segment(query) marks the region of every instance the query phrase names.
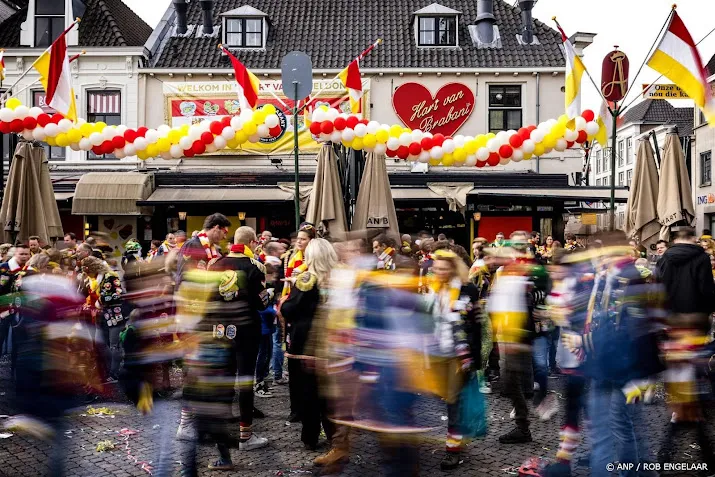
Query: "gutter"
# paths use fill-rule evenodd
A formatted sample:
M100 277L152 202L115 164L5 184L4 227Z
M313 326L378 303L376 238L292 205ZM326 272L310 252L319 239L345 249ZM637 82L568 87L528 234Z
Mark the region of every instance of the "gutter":
M542 67L522 68L516 67L514 68L361 68L361 73L370 74L396 74L427 73L472 74L476 75L483 74L519 74L550 73L554 75L565 73L565 67ZM171 73L176 75L189 74L232 74L235 72L230 68L155 68L145 68L139 69L138 73L142 74L167 74ZM277 75L281 74L281 69L260 69L250 68L254 74ZM313 74L329 74L334 75L343 70L339 68L329 69L313 69Z
M149 52L146 47L142 46L101 47L93 46L85 47L74 46L66 48L70 55L77 54L84 52L83 56L89 57L92 56L118 56L135 55L148 57ZM12 56L16 57L20 56L25 57L39 56L47 50L40 48L26 48L8 48L4 49L5 56Z

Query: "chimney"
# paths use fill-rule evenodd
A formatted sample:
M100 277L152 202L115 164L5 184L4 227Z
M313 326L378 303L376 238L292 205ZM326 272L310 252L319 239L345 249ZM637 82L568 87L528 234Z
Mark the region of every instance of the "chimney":
M533 7L536 2L533 0L519 0L521 12L523 28L522 31L522 37L523 43L528 45L533 43L534 39L534 25L532 13Z
M203 33L209 35L213 33L213 20L212 16L213 0L200 0L201 7L202 11L203 23Z
M177 34L185 34L187 31L187 18L186 20L187 7L186 0L173 0L173 4L177 15Z
M477 5L477 9L478 15L476 19L477 31L479 41L486 43L492 43L494 40L494 31L493 26L496 22L494 15L493 0L478 0Z

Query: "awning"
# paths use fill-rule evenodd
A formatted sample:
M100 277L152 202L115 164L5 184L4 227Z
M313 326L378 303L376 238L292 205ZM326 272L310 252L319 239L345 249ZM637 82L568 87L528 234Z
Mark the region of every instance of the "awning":
M198 203L263 201L270 202L293 201L293 194L275 187L205 187L184 188L160 187L148 198L138 201L136 205L143 206L168 205L187 202Z
M496 189L482 188L477 188L468 193L471 195L505 197L512 197L549 198L566 200L590 202L610 200L610 188L569 187L567 188L500 188ZM626 203L628 198L628 190L625 188L617 188L615 191L615 202L620 203Z
M73 215L150 215L150 211L137 206L137 202L144 201L151 195L153 187L152 175L135 172L124 172L104 173L97 172L84 174L77 184L74 195L72 210Z
M55 192L54 194L56 202L57 201L63 201L71 199L74 195L74 192Z
M393 200L443 200L445 198L433 192L427 188L404 188L392 187L391 190Z

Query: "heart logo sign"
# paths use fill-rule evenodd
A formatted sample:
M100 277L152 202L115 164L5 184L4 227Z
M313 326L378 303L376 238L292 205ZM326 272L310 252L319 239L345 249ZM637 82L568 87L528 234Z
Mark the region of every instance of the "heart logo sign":
M434 96L427 88L418 83L405 83L397 88L392 96L393 107L397 115L406 126L412 129L419 129L425 132L440 133L446 136L453 136L467 120L473 112L475 100L473 92L466 85L458 83L449 83L441 87Z

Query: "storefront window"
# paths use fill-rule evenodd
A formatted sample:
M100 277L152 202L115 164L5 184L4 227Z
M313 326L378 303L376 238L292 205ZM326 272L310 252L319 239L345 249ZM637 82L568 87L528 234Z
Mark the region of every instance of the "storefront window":
M711 151L707 151L700 154L700 186L709 186L711 183Z
M521 85L489 85L489 128L490 132L497 133L504 130L517 130L522 127L522 110Z
M46 103L46 93L41 90L33 91L33 106L39 107L47 114L51 115L56 113L58 111L55 110ZM53 161L66 161L66 148L57 146L50 146L44 142L43 144L48 160Z
M103 122L111 126L116 126L121 124L121 93L118 91L106 91L96 92L90 91L88 94L88 107L87 116L89 122ZM95 155L93 151L88 151L88 159L113 159L116 157L112 154Z
M418 46L456 46L456 16L450 16L446 17L419 17Z
M594 156L594 160L596 164L596 173L600 173L601 171L601 151L599 150L600 151L595 151Z

